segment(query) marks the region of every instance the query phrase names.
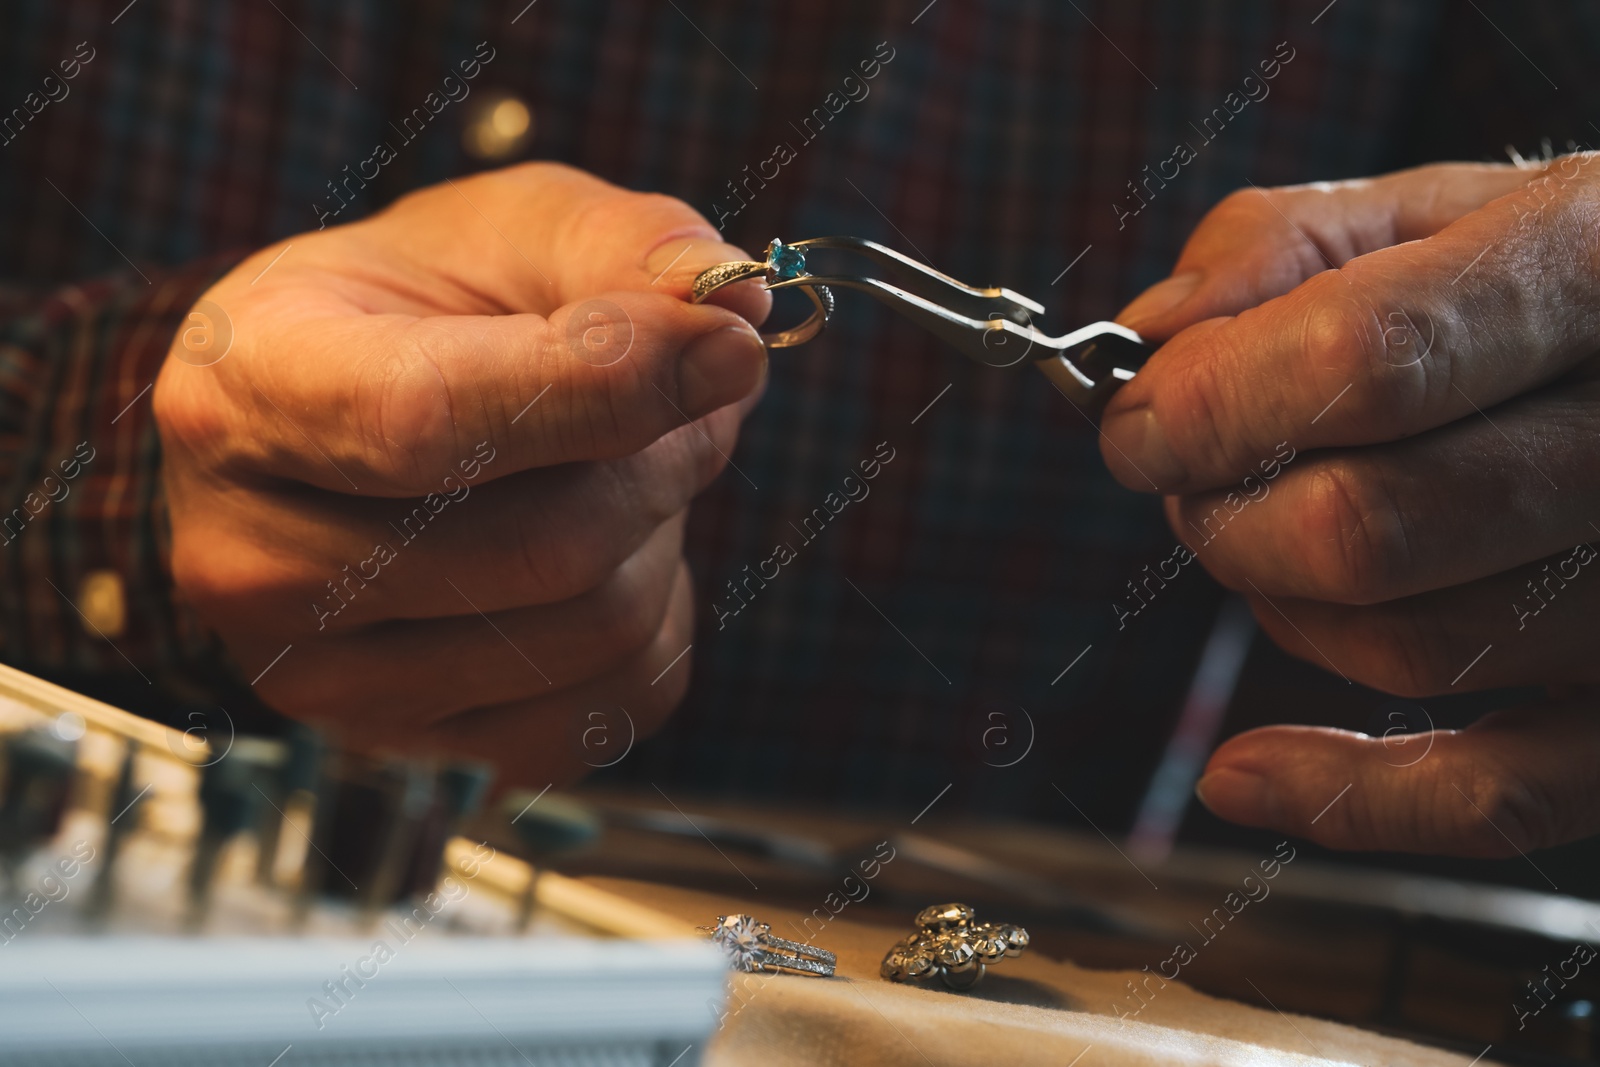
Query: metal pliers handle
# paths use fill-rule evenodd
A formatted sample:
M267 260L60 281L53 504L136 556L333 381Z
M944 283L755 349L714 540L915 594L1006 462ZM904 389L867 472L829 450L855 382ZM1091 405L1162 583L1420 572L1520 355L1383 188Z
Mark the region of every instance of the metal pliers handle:
M814 250L851 252L865 257L887 270L895 283L867 276L806 274L767 281L767 289L806 288L851 289L863 292L932 333L974 361L988 366L1009 367L1031 360L1071 402L1091 411L1099 411L1115 390L1137 373L1153 350L1133 331L1110 321L1096 322L1058 337L1048 335L1033 325L1033 317L1045 314L1044 306L1010 289L971 287L888 247L866 239L837 236L801 240L787 246L805 253Z

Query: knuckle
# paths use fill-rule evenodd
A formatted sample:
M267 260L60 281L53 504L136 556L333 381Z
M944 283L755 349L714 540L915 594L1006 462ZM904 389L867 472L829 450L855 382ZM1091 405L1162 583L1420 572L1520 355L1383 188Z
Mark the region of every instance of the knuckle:
M645 688L639 707L638 724L641 736L647 736L661 729L687 694L691 679L694 653L690 651L668 669L667 665L676 652L670 651L663 644L661 655L650 657L648 661L658 671L665 669L666 673L656 683Z
M527 591L539 604L569 599L607 585L652 532L681 511L684 505L663 482L668 479L633 470L633 462L595 464L574 476L574 482L549 494L521 497L507 510L505 524L496 526L491 553L509 561L511 587Z
M665 625L675 578L675 569L647 568L648 573L638 577L620 577L607 585L600 614L599 644L621 658L643 651L655 641Z
M214 618L219 609L225 609L241 599L233 568L216 566L217 554L207 548L200 547L192 539L175 531L169 563L174 585L188 602L205 617Z
M169 362L158 376L152 395L152 414L163 435L173 434L180 438L187 436L188 424L190 420L192 404L186 403L186 396L175 378L174 372Z
M298 633L321 637L351 628L352 620L318 607L333 600L322 579L300 559L287 564L269 548L231 536L221 531L201 529L174 534L169 561L170 575L178 597L221 636L230 649L238 642L274 641L280 638L299 641ZM267 656L276 655L281 643Z
M1355 671L1357 680L1395 695L1414 699L1435 695L1448 689L1452 680L1470 657L1462 658L1457 641L1449 628L1448 617L1413 598L1374 609L1377 616L1366 621L1358 643L1361 655Z
M641 398L646 398L648 384L636 361L625 359L605 367L578 369L576 360L569 352L567 376L570 382L571 408L562 428L565 438L561 446L566 454L601 459L631 453L643 444L641 431L646 421L640 417Z
M1398 299L1368 291L1366 281L1342 276L1324 281L1304 322L1302 344L1309 381L1323 385L1320 394L1332 398L1348 387L1350 396L1326 412L1329 424L1357 427L1368 437L1391 439L1427 426L1428 413L1448 403L1456 368L1453 353L1469 334L1470 326L1461 309L1435 306L1403 291Z
M1413 408L1418 402L1415 387L1423 377L1412 368L1410 373L1400 372L1388 362L1383 319L1374 306L1352 294L1343 280L1333 279L1336 290L1323 283L1303 322L1301 344L1308 383L1330 397L1348 388L1352 396L1325 413L1334 426L1355 419L1387 425Z
M668 432L647 450L653 460L648 469L637 472L634 490L649 519L657 526L673 517L723 470L734 444L724 416L733 413L719 411L695 424L685 425Z
M659 234L662 238L675 231L696 230L701 237L718 237L717 233L698 211L681 199L658 192L628 192L619 206L640 232Z
M580 169L559 161L549 160L530 160L507 166L482 177L491 177L518 185L542 178L589 181L595 181L593 177Z
M1307 473L1301 535L1294 541L1300 572L1309 576L1319 597L1338 603L1373 604L1390 599L1413 565L1409 541L1394 494L1371 462L1348 455L1325 461Z
M512 542L510 558L514 560L521 585L532 592L538 602L555 602L571 598L596 587L615 564L610 558L610 538L582 528L551 530L547 524L542 509L525 506L516 508L508 528Z
M174 584L188 603L210 621L252 618L262 604L277 599L284 591L280 584L272 580L266 568L252 565L251 552L243 546L231 543L212 533L174 529L170 566Z
M198 394L206 389L196 377L196 369L181 365L181 361L169 357L158 376L152 395L152 414L165 448L170 451L177 446L190 453L215 455L219 447L229 444L227 431L230 405L220 397L207 398Z
M1241 187L1228 194L1214 206L1202 222L1209 224L1225 224L1245 219L1256 219L1272 213L1275 203L1282 196L1277 191L1252 187Z
M1555 193L1550 196L1544 217L1547 224L1542 231L1547 237L1554 236L1558 247L1574 248L1573 237L1580 238L1580 246L1591 252L1594 248L1596 219L1600 212L1600 189L1592 183L1570 183L1553 175L1547 175L1542 182L1555 186Z
M675 595L669 604L655 638L648 651L641 659L641 680L646 673L653 681L644 684L639 702L641 734L653 733L661 727L687 694L691 681L694 655L690 641L692 635L693 609L684 568L680 567L674 586Z
M363 468L386 475L394 484L409 487L433 486L454 463L456 413L445 373L423 338L408 330L400 351L377 352L364 361L352 384L353 400L348 409L353 414L355 444L362 454L354 458Z
M588 198L569 218L565 232L576 242L592 241L598 235L615 234L620 226L630 231L643 234L657 232L664 236L672 231L686 227L703 227L711 233L715 233L703 216L682 200L663 193L611 189L604 195Z
M1595 278L1600 274L1600 183L1591 180L1578 182L1551 173L1531 184L1522 219L1531 221L1524 238L1511 246L1519 261L1516 276L1530 279L1528 284L1503 286L1496 295L1508 304L1507 310L1527 326L1548 317L1553 287L1568 289L1563 302L1592 305L1596 290Z
M351 684L349 671L329 671L299 665L295 671L271 671L252 687L259 698L276 710L298 719L313 721L358 720L366 706L373 702L373 693L365 687Z
M399 672L375 682L370 672L350 670L348 661L338 652L307 647L306 656L290 670L271 670L253 686L255 694L276 710L299 720L315 723L337 723L346 730L402 730L416 726L437 708L420 695L414 680ZM277 652L267 649L251 661L266 664Z
M1188 454L1213 457L1213 461L1230 469L1247 466L1255 460L1243 454L1249 445L1238 436L1239 421L1229 413L1239 409L1237 392L1240 386L1236 368L1241 365L1232 346L1219 337L1221 343L1215 357L1195 361L1183 368L1175 379L1176 390L1162 407L1162 429L1174 438L1174 447Z
M1450 829L1477 855L1485 857L1507 857L1543 847L1551 838L1553 826L1552 808L1547 798L1504 766L1494 763L1476 763L1470 767L1468 782L1459 785L1453 784L1445 797L1447 810L1458 813Z
M1271 236L1272 256L1264 257L1259 254L1266 246L1258 246L1253 258L1264 276L1281 279L1280 293L1326 269L1329 253L1347 259L1344 248L1328 253L1323 247L1331 241L1337 244L1338 237L1318 233L1319 203L1329 195L1329 188L1299 186L1264 188L1251 186L1238 189L1224 197L1203 219L1195 234L1228 237L1243 233Z

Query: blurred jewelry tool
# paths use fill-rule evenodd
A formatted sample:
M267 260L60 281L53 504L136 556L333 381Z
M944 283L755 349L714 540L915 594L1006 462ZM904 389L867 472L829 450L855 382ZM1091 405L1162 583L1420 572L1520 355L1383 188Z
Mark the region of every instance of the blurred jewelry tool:
M966 904L952 903L925 907L916 917L917 930L895 944L885 956L880 969L881 976L889 981L904 982L937 976L947 988L958 991L970 989L982 979L988 966L1001 960L1020 956L1031 941L1026 930L1013 924L976 923L974 909Z
M70 800L79 740L85 730L82 718L65 712L50 723L10 735L0 741L0 900L24 899L17 879L27 857L59 833Z
M759 278L767 290L802 289L815 305L812 315L794 329L761 335L769 348L791 347L812 340L823 331L834 310L834 288L862 291L953 346L973 361L992 367L1009 367L1031 362L1073 403L1097 412L1117 388L1133 377L1153 351L1137 333L1110 321L1097 322L1060 336L1051 336L1033 325L1034 318L1045 313L1044 305L1006 288L970 286L874 241L836 235L787 243L775 239L768 245L765 262L733 261L709 268L694 279L692 300L699 304L724 285ZM816 250L859 254L888 271L895 283L858 275L813 274L807 271L807 255Z

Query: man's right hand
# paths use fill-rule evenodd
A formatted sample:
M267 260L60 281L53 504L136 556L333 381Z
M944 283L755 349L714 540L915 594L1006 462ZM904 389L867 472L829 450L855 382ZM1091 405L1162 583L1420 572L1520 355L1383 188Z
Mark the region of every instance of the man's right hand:
M689 500L721 471L765 377L766 355L750 323L764 320L769 298L752 285L720 291L721 308L685 302L692 277L715 262L748 258L681 201L626 192L568 167L532 163L419 191L366 221L299 236L253 255L207 292L176 339L154 391L172 530L171 568L180 593L222 637L231 656L268 703L295 717L324 723L355 748L444 751L493 761L511 781L561 780L620 751L629 734L618 708L642 734L674 708L687 686L693 610L681 539ZM592 712L614 725L611 748L586 757L580 742Z

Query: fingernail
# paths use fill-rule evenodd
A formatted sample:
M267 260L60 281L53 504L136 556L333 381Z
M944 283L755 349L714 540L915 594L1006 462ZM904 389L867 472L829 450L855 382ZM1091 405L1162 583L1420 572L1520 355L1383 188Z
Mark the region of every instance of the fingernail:
M1256 774L1229 769L1219 769L1206 773L1195 786L1196 795L1212 813L1225 820L1251 826L1268 826L1277 824L1280 814L1275 794L1269 782Z
M1172 452L1160 423L1152 409L1146 407L1108 416L1101 430L1113 447L1107 455L1107 462L1125 485L1142 489L1153 485L1154 490L1165 492L1178 489L1189 479L1188 471ZM1117 469L1126 463L1126 469Z
M679 236L665 240L646 255L643 269L648 275L652 285L670 288L686 288L699 273L712 266L729 261L751 258L736 247L709 239Z
M1200 271L1186 271L1163 280L1146 290L1118 314L1117 320L1138 332L1141 322L1154 319L1178 306L1198 289L1203 277Z
M697 417L742 399L759 388L766 374L767 353L759 337L751 327L740 324L720 328L696 339L686 347L679 364L679 403L690 417Z

